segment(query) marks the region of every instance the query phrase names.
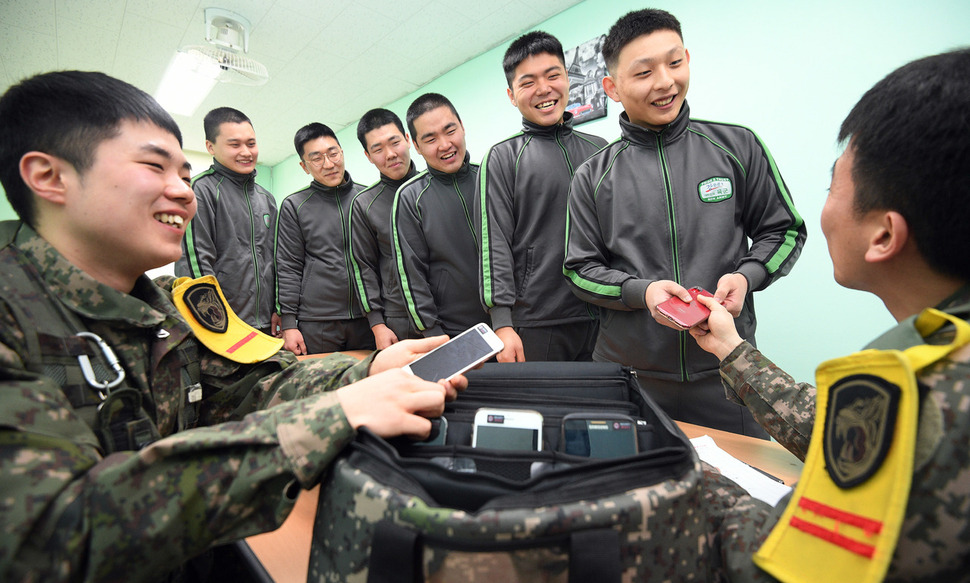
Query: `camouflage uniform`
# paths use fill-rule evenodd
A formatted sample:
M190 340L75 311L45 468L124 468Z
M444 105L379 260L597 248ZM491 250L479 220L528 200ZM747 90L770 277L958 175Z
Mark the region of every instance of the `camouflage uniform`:
M143 275L127 295L99 283L73 265L30 228L22 224L14 242L0 249L0 418L0 581L157 580L210 546L277 528L292 509L299 487L313 487L333 458L355 434L332 392L311 396L366 377L370 362L341 356L296 364L291 353L282 352L256 365L242 365L223 359L201 346L173 305L169 293ZM138 391L162 438L139 451L125 451L105 456L94 433L53 378L32 370L28 344L39 332L20 328L16 314L29 313L38 302L59 303L87 330L101 336L115 351L125 371L127 384ZM181 432L186 418L183 375L185 354L197 354L203 391L196 423L204 428ZM14 277L37 279L38 301L11 304ZM0 229L8 233L17 226L6 222Z
M920 372L919 383L928 389L921 401L913 481L900 538L887 575L886 581L970 581L970 484L970 406L970 346L965 346ZM720 364L728 399L747 406L762 426L793 454L804 460L811 437L815 413L815 387L797 382L745 341ZM771 508L732 488L723 478L707 473L709 497L715 516L723 512L719 534L722 555L729 579L733 581L775 580L754 565L750 557L760 546L785 509L788 499ZM924 343L909 318L873 341L867 348L884 349L902 349ZM965 286L936 308L964 319L970 319L970 286ZM714 494L715 488L722 488L723 499ZM934 337L948 334L946 327Z

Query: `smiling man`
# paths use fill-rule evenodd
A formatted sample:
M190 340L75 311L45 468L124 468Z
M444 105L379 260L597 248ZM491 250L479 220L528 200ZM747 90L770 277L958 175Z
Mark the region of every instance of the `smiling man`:
M276 313L275 278L273 267L273 246L277 215L275 197L255 182L258 147L252 123L246 115L236 109L221 107L211 111L203 118L207 151L214 157L212 166L194 179L193 186L198 202L198 213L186 230L182 254L175 266L175 275L195 278L212 274L218 279L229 304L241 319L264 332L279 336Z
M357 135L368 159L380 171L380 180L355 196L351 211L351 244L354 273L358 292L378 349L383 349L402 339L414 336L405 307L393 254L390 223L391 207L398 188L417 173L410 156L410 141L400 118L390 110L379 108L367 111L358 123Z
M565 111L569 98L569 79L561 43L550 34L536 30L517 39L507 49L503 62L510 102L522 113L522 131L491 147L483 160L476 197L481 216L480 291L483 304L489 311L493 327L506 346L496 359L501 362L532 360L549 361L590 360L598 327L590 306L572 294L561 273L568 187L576 167L606 144L605 139L573 130L571 113Z
M452 336L477 323L486 322L487 315L478 300L477 285L478 234L475 224L474 194L480 166L470 163L465 142L465 130L456 110L445 96L428 92L414 100L407 110L407 124L416 148L425 160L429 168L403 185L397 192L392 209L391 226L395 257L406 307L413 327L422 336L435 336L443 332Z
M354 182L345 168L344 153L332 129L322 123L311 123L298 130L294 139L294 146L300 158L300 165L313 179L309 187L288 196L281 204L276 246L276 260L279 302L285 348L299 355L357 349L374 349L375 343L362 309L355 282L350 254L350 210L354 197L365 187Z
M741 126L692 120L687 103L690 55L683 44L680 24L674 16L662 10L642 10L622 16L610 30L602 49L609 73L602 83L608 96L625 107L620 117L621 138L593 156L575 173L569 197L564 273L578 297L604 308L593 360L617 362L635 368L639 383L673 418L729 431L766 437L746 409L723 399L716 359L688 341L687 334L658 314L655 306L674 296L690 302L687 287L707 288L736 318L743 337L754 339L755 321L752 295L791 271L805 241L806 229L769 151L753 131Z
M399 368L446 339L405 341L361 361L342 355L299 362L278 344L235 318L215 296L212 280L180 282L167 275L153 281L144 274L179 257L184 228L197 209L181 135L173 119L146 92L100 73L65 71L39 75L12 86L0 99L0 182L20 220L0 222L0 522L0 581L212 581L187 563L215 545L277 528L293 508L300 488L312 488L362 424L381 435L427 435L432 424L420 414L437 416L465 379L431 384ZM206 312L229 324L221 331L199 328L202 317L186 307L191 290L201 290ZM215 566L213 579L225 573Z

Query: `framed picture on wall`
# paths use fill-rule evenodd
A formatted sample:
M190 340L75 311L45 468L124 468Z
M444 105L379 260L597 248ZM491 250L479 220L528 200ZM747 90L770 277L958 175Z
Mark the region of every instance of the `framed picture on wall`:
M564 52L566 67L570 80L569 102L566 109L574 115L574 125L601 118L607 116L607 96L602 85L602 79L607 75L605 62L601 50L606 35L601 35Z

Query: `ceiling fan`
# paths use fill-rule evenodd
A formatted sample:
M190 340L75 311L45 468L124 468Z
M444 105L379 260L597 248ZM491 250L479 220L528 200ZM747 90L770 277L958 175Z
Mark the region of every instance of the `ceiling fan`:
M269 77L266 67L259 62L239 52L247 53L249 46L249 33L252 26L247 19L231 11L217 8L206 8L204 12L206 25L206 45L192 45L181 48L179 52L190 57L197 62L200 69L205 68L216 81L246 85L261 85L267 82Z

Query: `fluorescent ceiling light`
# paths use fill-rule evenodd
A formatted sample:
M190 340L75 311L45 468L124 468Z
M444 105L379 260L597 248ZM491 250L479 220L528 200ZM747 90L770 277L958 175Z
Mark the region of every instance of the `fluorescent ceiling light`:
M170 62L155 94L155 98L169 113L187 116L192 115L211 91L215 85L220 72L220 66L208 59L199 59L191 53L178 51Z

